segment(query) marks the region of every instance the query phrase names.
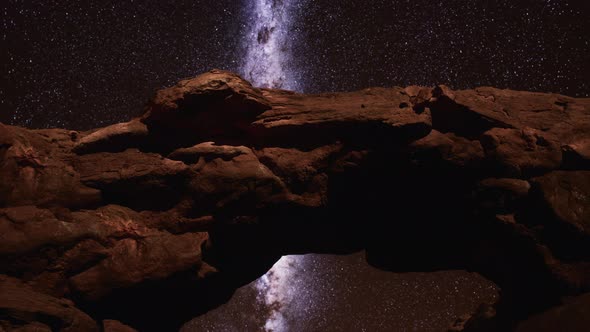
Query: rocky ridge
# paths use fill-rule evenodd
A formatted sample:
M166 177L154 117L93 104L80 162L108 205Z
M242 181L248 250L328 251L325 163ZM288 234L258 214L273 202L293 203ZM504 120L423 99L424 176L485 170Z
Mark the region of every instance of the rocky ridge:
M585 305L590 287L590 99L490 88L456 91L444 87L372 88L354 92L307 95L280 90L257 89L233 73L215 70L157 92L140 118L87 132L58 129L33 130L0 124L0 331L126 331L131 329L113 318L142 330L168 330L224 301L235 288L261 275L282 253L367 251L367 262L384 270L409 271L459 268L478 272L503 288L500 302L482 305L483 309L452 324L451 330L506 330L533 331L545 319L561 325L553 306L566 305L570 313ZM569 315L568 326L583 326L584 315Z

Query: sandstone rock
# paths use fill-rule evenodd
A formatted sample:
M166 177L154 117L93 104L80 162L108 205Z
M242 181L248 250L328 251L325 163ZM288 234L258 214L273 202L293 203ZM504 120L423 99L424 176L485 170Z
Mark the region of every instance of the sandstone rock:
M96 319L113 318L150 329L174 330L185 320L226 300L235 288L261 275L285 251L303 253L314 251L342 252L366 248L369 261L379 267L399 271L465 269L476 271L499 284L509 304L492 318L488 307L456 323L456 328L473 329L476 322L517 321L546 309L559 298L590 291L590 264L588 143L590 128L590 99L489 88L455 91L447 87L373 88L355 92L308 95L279 90L258 90L233 73L213 71L158 92L140 119L84 133L60 129L30 130L0 124L0 275L0 327L9 330L98 330L95 323L62 297L73 299ZM104 330L127 329L114 321L103 321ZM207 296L195 295L203 287Z
M573 152L574 152L581 158L582 158L587 161L590 160L590 138L584 138L586 139L580 139L573 142L565 146Z
M185 271L200 264L201 260L201 246L207 238L206 233L190 233L176 236L161 232L138 238L129 238L118 241L109 252L110 256L94 266L70 278L70 282L75 292L81 293L85 297L89 299L98 299L119 288L129 287L145 281L163 279L179 271Z
M572 139L571 143L566 145L562 146L563 154L563 159L564 168L575 170L590 169L590 130L587 137Z
M0 206L10 206L34 204L45 207L60 206L77 208L94 207L100 202L100 193L96 190L87 187L80 183L79 176L73 168L65 149L70 146L62 147L63 139L54 138L60 134L64 134L64 130L58 130L44 131L45 135L15 127L9 127L3 126L0 146L0 178L4 179L0 190Z
M286 189L284 183L264 165L258 159L251 149L241 149L240 154L230 159L227 158L227 151L232 149L228 147L220 147L224 152L220 157L208 160L204 159L190 168L196 173L189 185L193 197L196 204L195 208L202 213L209 213L215 211L230 210L233 214L250 213L275 200L280 196L286 194Z
M73 151L79 154L83 154L97 152L114 152L123 151L129 148L140 146L142 142L148 135L147 127L137 119L135 119L129 122L116 124L103 128L97 130L79 140L73 148Z
M531 180L533 186L541 193L542 204L548 207L550 212L560 224L584 237L590 237L590 171L555 171L540 177L535 178Z
M193 146L193 147L177 149L167 156L170 159L183 161L184 163L191 164L197 163L202 156L206 160L217 158L221 158L225 160L230 160L240 155L251 154L251 150L244 146L223 146L217 145L213 142L206 142Z
M333 165L338 163L337 159L342 153L342 145L337 144L321 147L308 151L303 151L296 149L274 148L265 148L257 151L257 155L261 162L267 166L284 181L292 194L298 195L291 198L298 203L306 206L315 207L323 206L327 204L328 174L333 171Z
M67 288L58 293L62 295L68 292L67 283L71 284L77 292L86 297L97 298L119 287L131 285L149 279L163 278L173 273L185 270L200 264L200 247L207 237L206 233L197 233L170 234L161 223L159 228L149 228L155 224L143 221L154 217L140 214L127 208L111 205L92 211L72 212L67 221L60 220L48 210L42 210L31 207L19 207L0 210L1 240L0 255L5 257L1 272L14 274L16 270L25 270L38 276L31 279L36 288L48 293L59 292L55 288L57 284ZM44 247L54 247L55 251L43 251ZM177 231L177 226L172 223L169 227ZM58 279L46 281L51 276Z
M434 128L443 132L451 131L457 134L476 138L482 133L495 127L521 129L528 127L547 132L557 137L560 141L565 142L575 134L588 132L590 117L590 99L584 98L577 99L555 94L548 94L520 91L504 90L488 87L484 87L471 90L465 90L453 91L443 86L434 89L432 93L433 97L425 105L431 109Z
M451 133L444 134L436 130L432 130L429 135L416 141L409 145L410 149L410 157L413 161L422 165L430 165L436 167L440 166L439 160L448 165L460 168L474 168L480 166L484 158L484 154L483 149L479 141L472 141Z
M184 184L190 177L188 166L181 162L164 158L158 154L144 153L134 149L130 149L119 153L97 153L80 156L76 162L75 167L80 176L80 180L84 185L100 190L107 203L123 204L138 210L167 209L180 201Z
M48 326L54 331L74 332L81 331L99 331L97 324L87 315L75 307L71 301L64 299L55 298L35 291L17 279L0 275L0 313L3 318L7 317L30 324L23 328L23 332L35 328L41 331Z
M493 214L512 212L521 204L523 199L527 197L531 185L526 181L518 179L506 178L489 178L479 182L476 189L476 194L479 206L482 210L493 210Z
M229 72L218 70L213 70L194 78L181 81L176 86L158 91L155 97L150 101L142 118L142 122L155 131L171 131L177 134L181 132L187 135L192 135L191 139L210 140L218 136L233 136L238 131L249 125L260 113L271 108L270 104L262 95L260 91L237 75Z
M530 128L518 129L511 129L495 128L488 131L482 136L481 141L485 151L486 156L491 162L493 167L497 167L497 171L502 175L512 176L516 177L523 176L529 176L546 172L560 167L562 159L561 149L559 143L550 136L539 131Z
M15 332L52 332L51 328L48 325L37 322L33 322L27 324L23 326L6 328L6 331ZM0 331L4 332L5 330L0 327Z
M136 332L138 331L118 321L114 320L104 320L103 323L103 331L106 332Z
M430 130L430 116L427 112L418 114L410 106L409 97L400 89L368 89L357 92L333 94L301 95L286 91L274 90L265 90L264 95L272 105L272 109L261 114L253 124L255 133L263 139L272 139L279 143L286 141L290 144L303 145L309 137L316 143L333 143L338 140L346 140L352 143L362 144L368 142L384 141L394 145L414 140L427 135Z

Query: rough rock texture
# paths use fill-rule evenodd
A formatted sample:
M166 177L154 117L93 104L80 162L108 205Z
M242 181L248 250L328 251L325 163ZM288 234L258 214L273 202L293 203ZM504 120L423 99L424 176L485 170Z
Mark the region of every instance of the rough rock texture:
M10 331L17 326L24 325L26 330L34 331L34 327L39 330L80 331L99 331L97 324L88 315L76 308L72 302L66 299L59 299L43 293L37 292L29 286L17 279L5 276L0 276L0 307L1 317L0 326Z
M366 249L368 262L380 268L397 271L426 271L455 268L476 271L502 287L502 299L448 323L453 331L513 330L519 322L561 303L566 296L581 296L590 289L590 99L489 88L453 91L447 87L374 88L355 92L306 95L280 90L256 89L235 74L215 70L158 92L141 118L88 132L78 132L61 129L31 130L0 124L0 328L9 331L131 331L121 322L142 330L173 330L185 321L223 302L235 288L261 275L282 253L323 252ZM522 330L547 318L558 327L567 316L556 308L519 326Z

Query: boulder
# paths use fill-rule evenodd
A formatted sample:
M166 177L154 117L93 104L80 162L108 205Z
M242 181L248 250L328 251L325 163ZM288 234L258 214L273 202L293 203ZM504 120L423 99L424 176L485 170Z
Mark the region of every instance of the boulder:
M116 124L99 129L83 137L77 141L73 148L74 153L83 154L97 152L116 152L123 151L129 148L141 146L145 140L149 133L146 125L139 121L139 119L135 119L129 122Z
M590 239L590 171L556 171L547 174L541 177L533 178L531 182L535 190L539 194L540 206L545 206L558 224L563 228L570 230L579 236L585 238Z
M4 275L0 275L0 316L4 319L8 318L14 321L20 322L24 325L17 328L12 327L9 331L13 330L20 331L61 331L65 332L92 331L100 331L98 326L94 320L86 314L75 307L70 300L57 298L41 293L35 291L30 287L18 280Z
M538 175L560 167L562 159L562 154L559 142L549 135L537 130L529 128L519 129L514 129L494 128L484 133L481 140L486 156L490 163L490 167L494 168L498 174L515 177L528 177L532 175Z
M365 145L369 143L385 142L389 145L397 145L418 139L428 134L431 127L430 113L426 112L416 113L411 106L409 98L401 88L384 89L374 88L356 92L332 94L302 95L287 91L273 90L264 90L264 95L273 108L261 114L253 124L254 135L258 137L261 145L268 140L272 140L277 144L300 145L316 145L322 143L333 143L339 140L346 140L353 144Z
M175 139L196 142L226 136L239 137L242 130L250 124L262 112L272 107L260 91L236 74L220 70L213 70L194 78L183 80L174 86L166 89L159 90L156 95L148 104L141 121L147 125L149 129L164 140L169 139L168 133L175 135Z

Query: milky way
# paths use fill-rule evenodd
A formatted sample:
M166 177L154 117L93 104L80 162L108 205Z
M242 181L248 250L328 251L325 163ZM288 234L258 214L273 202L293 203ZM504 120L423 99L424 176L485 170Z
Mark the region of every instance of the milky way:
M244 42L247 52L241 67L242 75L256 86L270 88L279 88L291 90L302 90L302 82L296 79L301 75L293 65L291 51L297 39L297 34L293 27L295 17L295 1L287 0L254 0L247 11L251 22ZM257 292L257 300L259 304L267 309L263 330L276 332L289 331L293 314L304 312L298 306L305 302L302 295L304 294L299 284L302 280L300 274L305 268L306 261L304 256L284 256L263 276L251 285ZM304 1L298 1L299 5Z
M383 271L366 264L364 251L349 255L309 254L305 255L285 256L264 276L250 284L238 289L229 302L194 319L182 328L180 332L193 332L274 331L368 331L373 332L406 331L444 331L458 316L471 312L481 304L495 301L499 291L493 283L476 274L463 271L446 271L422 273L395 273Z
M284 256L263 276L253 283L253 287L258 291L257 301L265 306L268 310L268 315L264 327L266 331L280 332L285 331L289 331L293 318L293 314L303 313L302 306L313 300L302 290L305 285L301 285L302 278L302 274L305 273L306 256Z
M246 12L250 20L248 32L244 41L247 54L241 69L243 75L256 86L271 88L281 88L291 90L299 90L301 82L297 80L298 73L288 65L292 59L291 49L297 38L297 34L293 27L295 4L301 5L302 1L280 0L253 0Z

